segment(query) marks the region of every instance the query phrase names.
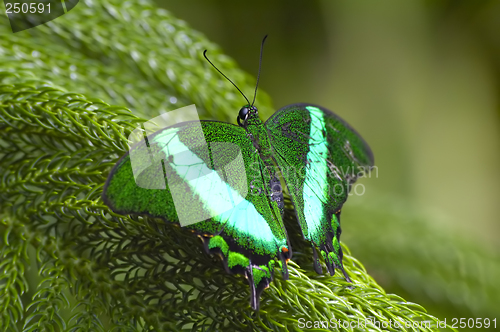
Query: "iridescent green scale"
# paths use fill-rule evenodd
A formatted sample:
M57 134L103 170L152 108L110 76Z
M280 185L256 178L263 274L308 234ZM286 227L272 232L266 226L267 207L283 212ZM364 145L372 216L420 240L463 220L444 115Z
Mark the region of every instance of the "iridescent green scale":
M185 122L161 130L147 137L148 145L138 144L120 159L110 173L103 192L103 200L113 211L123 214L147 215L161 218L168 222L179 223L179 217L169 185L175 182L182 187L182 201L188 206L201 206L211 217L185 227L197 233L203 240L207 251L222 256L227 272L246 275L250 284L252 309L258 309L260 293L269 286L276 262L286 279L288 275L286 266L292 252L282 217L284 212L283 190L279 178L284 179L304 237L314 247L314 267L320 274L321 268L316 253L317 247L331 275L337 267L350 280L342 264L342 251L340 245L340 211L359 168L369 169L373 164L373 156L367 144L348 124L331 112L321 107L308 104L294 104L280 109L264 123L259 119L256 107L247 105L240 110L238 117L239 126L215 121ZM236 147L244 162L244 171L233 171L226 166L224 176L214 178L201 175L193 181L187 181L191 171L216 170L220 175L220 164L229 165L235 154L228 150L217 151L216 145L229 143ZM155 162L135 178L130 154L146 148L153 152ZM146 181L156 181L152 175L159 170L163 172L164 189L149 189L137 184ZM228 193L237 199L237 204L225 211L220 199L211 199ZM200 146L200 129L206 145ZM189 158L184 154L180 157L180 150L189 151ZM238 183L246 183L246 188L236 188Z

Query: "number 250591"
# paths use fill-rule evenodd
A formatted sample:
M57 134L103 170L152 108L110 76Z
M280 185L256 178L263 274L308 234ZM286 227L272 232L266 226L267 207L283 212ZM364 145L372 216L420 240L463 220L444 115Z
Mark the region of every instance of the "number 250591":
M6 13L8 14L27 13L43 13L47 12L50 13L50 3L45 4L43 3L6 3Z
M453 318L451 324L452 322L451 327L456 328L490 328L490 326L496 328L497 325L496 318L491 320L488 318L475 318L477 319L469 318L470 319L463 318L457 319L459 318Z

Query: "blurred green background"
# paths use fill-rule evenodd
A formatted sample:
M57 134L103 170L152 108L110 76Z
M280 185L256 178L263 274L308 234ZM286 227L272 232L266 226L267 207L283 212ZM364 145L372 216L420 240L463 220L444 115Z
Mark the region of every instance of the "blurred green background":
M158 5L167 9L218 44L248 72L257 75L260 40L269 33L265 48L260 87L270 95L276 108L296 102L309 102L327 107L345 119L359 131L373 149L379 174L360 181L367 188L364 195L351 197L343 211L343 240L385 289L420 303L440 318L499 318L498 256L500 177L498 170L500 157L500 1L407 0L355 1L287 1L157 0Z

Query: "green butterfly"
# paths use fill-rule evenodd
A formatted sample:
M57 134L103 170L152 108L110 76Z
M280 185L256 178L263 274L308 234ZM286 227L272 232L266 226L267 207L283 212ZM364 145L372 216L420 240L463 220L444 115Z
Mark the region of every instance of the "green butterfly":
M161 218L169 222L178 223L188 220L185 227L200 235L208 252L221 255L227 272L242 274L248 279L251 290L251 307L257 311L261 292L270 285L275 265L280 266L284 279L288 278L287 263L293 254L283 221L284 207L283 185L294 205L304 239L310 241L314 251L314 268L320 274L322 270L316 252L317 247L331 275L338 269L350 280L343 267L340 240L340 210L347 198L350 187L356 180L359 168L370 169L374 161L370 148L357 132L338 116L324 108L309 104L296 104L282 107L264 123L259 119L257 107L249 103L241 108L237 117L238 125L214 121L188 121L159 130L146 138L147 144L136 143L116 164L109 175L103 191L103 201L114 211L121 214L147 215ZM135 160L131 156L143 156Z

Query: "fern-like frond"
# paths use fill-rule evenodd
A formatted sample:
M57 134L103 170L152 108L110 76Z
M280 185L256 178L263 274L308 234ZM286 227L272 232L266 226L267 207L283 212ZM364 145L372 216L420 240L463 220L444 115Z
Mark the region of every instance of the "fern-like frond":
M25 275L29 260L27 251L28 239L24 237L19 237L16 231L22 229L24 225L5 215L0 212L0 234L2 235L0 241L0 331L18 331L17 322L24 316L24 306L21 297L24 293L28 291L28 284Z
M211 59L227 75L249 96L253 95L256 79L237 68L233 60L221 54L220 49L198 32L188 27L186 23L174 17L166 11L157 8L149 2L97 1L89 0L82 3L69 13L34 29L12 34L7 17L0 17L0 62L5 64L0 67L0 77L8 75L4 83L13 82L20 78L34 78L48 81L69 91L74 91L132 109L134 113L146 117L154 117L161 113L195 103L202 117L235 122L234 110L242 107L244 100L232 85L211 68L202 55L206 48ZM272 114L269 96L260 91L256 101L262 114Z

